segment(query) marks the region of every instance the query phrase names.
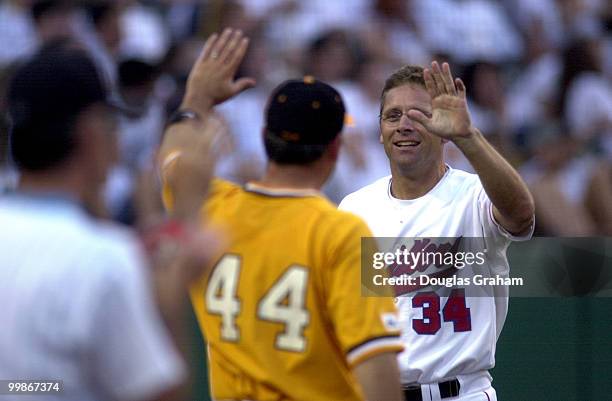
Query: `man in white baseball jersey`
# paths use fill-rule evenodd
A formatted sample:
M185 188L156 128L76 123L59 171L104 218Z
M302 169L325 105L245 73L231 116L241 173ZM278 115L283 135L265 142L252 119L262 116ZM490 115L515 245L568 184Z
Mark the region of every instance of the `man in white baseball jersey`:
M86 199L101 189L113 154L114 112L92 61L79 48L59 46L43 51L18 69L12 81L8 96L11 121L11 152L22 176L17 191L0 197L0 303L2 310L0 338L0 383L0 399L5 400L21 400L24 391L39 389L34 399L76 401L112 400L136 401L176 399L176 390L185 377L185 367L161 318L142 250L133 234L92 218L85 210ZM158 267L169 270L158 305L166 312L176 312L178 292L170 293L173 287L185 292L189 272L206 261L203 252L188 253L176 264ZM63 387L45 384L55 380L62 381ZM20 384L31 380L29 389Z
M494 149L472 124L466 102L465 86L460 79L453 79L448 64L433 63L429 69L408 65L393 73L386 81L381 98L380 123L380 138L390 162L391 176L385 177L347 196L340 204L340 208L354 213L365 219L377 237L481 237L486 251L486 267L491 275L508 276L509 267L505 253L510 241L529 239L533 231L534 209L532 197L519 175ZM406 400L473 400L494 401L496 397L488 370L493 367L496 342L506 317L508 300L507 287L489 287L489 296L465 297L464 289L422 288L398 298L405 348L399 359ZM477 174L471 174L453 169L443 162L443 145L451 140L463 153L470 162ZM436 270L435 265L423 273L430 274Z

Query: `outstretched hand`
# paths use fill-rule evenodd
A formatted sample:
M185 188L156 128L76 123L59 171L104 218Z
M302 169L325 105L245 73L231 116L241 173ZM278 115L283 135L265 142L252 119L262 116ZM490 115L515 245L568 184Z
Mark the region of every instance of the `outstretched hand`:
M431 65L431 69L424 69L424 77L426 88L432 100L432 114L431 119L418 110L410 110L408 113L411 119L416 122L415 126L418 130L423 132L427 131L442 138L450 140L468 137L472 134L473 130L467 105L465 85L460 78L453 79L448 63L442 63L442 70L435 60Z
M193 67L188 78L185 96L181 107L191 109L203 115L207 113L213 106L226 100L255 85L255 80L251 78L234 79L237 69L244 57L250 40L242 35L242 31L226 28L221 35L215 33L207 39L200 55Z

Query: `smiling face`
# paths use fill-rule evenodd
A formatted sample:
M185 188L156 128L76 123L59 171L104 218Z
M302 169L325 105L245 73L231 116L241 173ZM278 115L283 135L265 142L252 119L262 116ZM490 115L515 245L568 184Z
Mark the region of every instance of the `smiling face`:
M442 162L443 140L435 135L429 133L421 134L415 128L414 122L407 116L408 110L419 110L431 118L431 98L426 89L415 83L408 83L391 89L385 94L381 111L380 128L380 140L390 161L391 170L393 174L410 175L434 168Z

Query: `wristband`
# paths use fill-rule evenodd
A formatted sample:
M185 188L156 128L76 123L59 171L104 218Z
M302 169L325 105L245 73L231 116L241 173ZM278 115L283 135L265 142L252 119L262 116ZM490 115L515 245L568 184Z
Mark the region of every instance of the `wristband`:
M179 109L171 115L165 127L188 120L200 121L201 119L198 113L192 110L188 109Z

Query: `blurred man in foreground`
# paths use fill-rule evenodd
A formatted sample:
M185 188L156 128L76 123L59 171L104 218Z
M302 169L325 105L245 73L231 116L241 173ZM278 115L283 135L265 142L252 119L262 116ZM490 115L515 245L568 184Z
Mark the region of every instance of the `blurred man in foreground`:
M318 192L336 164L345 112L343 102L336 90L311 77L287 82L274 89L268 103L264 139L269 161L263 180L242 187L220 180L214 181L204 211L211 222L225 227L230 238L230 249L219 259L210 276L192 286L192 301L209 346L212 394L216 400L290 400L329 401L370 400L400 401L401 395L395 354L400 350L394 305L390 299L361 297L360 268L360 238L371 235L364 223L356 217L339 211ZM186 177L210 170L198 149L214 146L214 138L201 131L208 124L214 124L209 116L212 107L255 84L247 77L234 82L233 76L249 44L239 31L226 30L221 36L214 35L209 38L190 76L183 104L166 133L161 153L166 202L177 216L190 214L195 206L186 195L201 191L203 199L206 187L185 186Z
M200 275L210 256L205 237L184 225L181 247L171 236L159 236L154 245L167 250L157 264L154 279L158 286L153 288L143 253L135 237L127 231L95 219L86 210L89 202L98 196L115 153L115 105L108 100L107 92L92 62L83 51L67 43L46 49L18 69L11 83L8 96L11 125L11 153L21 175L17 190L0 198L0 303L4 309L0 334L0 378L14 382L27 380L62 381L44 392L41 399L81 401L108 400L177 400L177 390L185 378L186 369L161 318L160 308L172 330L185 323L177 321L178 312L185 308L180 295L194 277ZM2 399L21 399L14 386L11 393L2 388Z

